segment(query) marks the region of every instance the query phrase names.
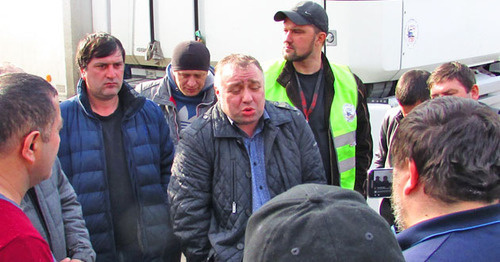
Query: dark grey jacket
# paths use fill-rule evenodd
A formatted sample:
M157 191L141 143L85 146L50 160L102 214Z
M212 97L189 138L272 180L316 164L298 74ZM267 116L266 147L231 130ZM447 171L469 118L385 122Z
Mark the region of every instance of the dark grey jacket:
M229 121L227 117L221 110L220 105L216 105L182 132L172 170L172 176L168 191L175 234L181 238L184 253L189 261L202 261L213 255L216 261L241 261L243 256L245 227L252 212L252 200L251 169L248 155L243 142L243 135ZM265 108L270 118L265 120L263 129L266 173L271 198L298 184L309 183L327 183L318 147L311 130L301 113L284 103L266 102Z
M388 168L392 167L391 159L390 154L390 148L392 141L400 122L403 118L402 112L399 106L398 107L392 108L388 110L384 117L383 124L382 122L380 133L379 150L375 153L374 164L375 168Z
M49 236L45 235L44 231L41 227L37 213L33 206L32 202L28 200L29 196L26 194L21 204L22 209L32 222L37 229L48 242L57 261L59 261L67 257L75 259L79 259L86 262L95 261L96 256L89 239L89 234L84 221L80 204L77 201L77 195L62 170L58 159L57 158L52 168L52 173L50 178L42 182L34 187L38 199L38 203L45 223L49 232Z

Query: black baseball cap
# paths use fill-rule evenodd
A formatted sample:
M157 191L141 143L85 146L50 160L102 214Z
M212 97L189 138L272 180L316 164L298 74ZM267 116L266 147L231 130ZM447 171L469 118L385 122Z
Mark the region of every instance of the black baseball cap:
M315 26L324 32L328 32L328 17L325 10L322 6L317 3L310 1L301 1L294 7L289 11L278 11L274 16L274 21L282 21L288 18L294 23L298 25L308 25L310 24Z
M362 195L355 191L334 186L314 184L302 184L276 196L251 215L248 222L245 234L244 262L284 262L307 261L404 261L403 255L394 234L387 223L378 213L368 206Z

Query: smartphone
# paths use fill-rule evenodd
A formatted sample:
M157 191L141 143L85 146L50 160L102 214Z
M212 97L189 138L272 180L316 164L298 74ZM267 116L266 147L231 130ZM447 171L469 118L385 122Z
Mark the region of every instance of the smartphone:
M387 197L391 196L392 188L393 172L393 168L378 168L370 171L368 175L368 195L371 197Z

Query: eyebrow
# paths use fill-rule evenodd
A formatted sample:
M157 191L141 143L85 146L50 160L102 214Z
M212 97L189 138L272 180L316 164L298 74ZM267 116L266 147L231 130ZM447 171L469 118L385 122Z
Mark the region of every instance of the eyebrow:
M237 81L227 82L228 85L234 85L239 84L244 82L245 81L238 80ZM260 85L260 81L259 80L251 79L247 79L249 80L245 80L251 83L259 83Z
M95 65L108 65L113 64L111 65L120 64L124 64L124 62L122 61L118 62L96 62Z

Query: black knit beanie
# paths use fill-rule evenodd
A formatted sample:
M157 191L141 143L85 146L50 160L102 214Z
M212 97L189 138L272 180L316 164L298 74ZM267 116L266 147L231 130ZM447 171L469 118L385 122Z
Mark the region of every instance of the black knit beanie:
M173 70L204 70L208 71L210 66L210 55L209 51L203 43L194 41L186 41L178 44L175 48L173 52L171 63Z

